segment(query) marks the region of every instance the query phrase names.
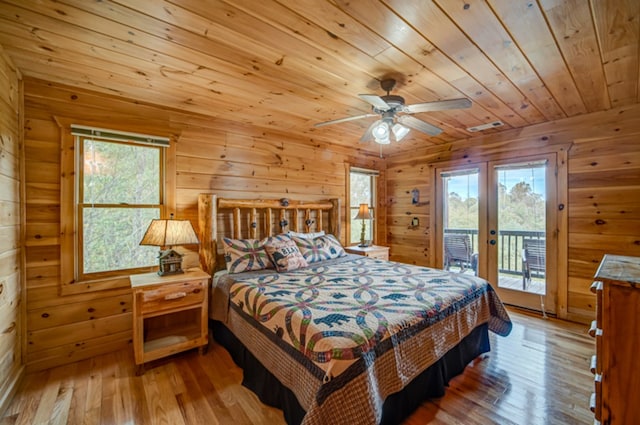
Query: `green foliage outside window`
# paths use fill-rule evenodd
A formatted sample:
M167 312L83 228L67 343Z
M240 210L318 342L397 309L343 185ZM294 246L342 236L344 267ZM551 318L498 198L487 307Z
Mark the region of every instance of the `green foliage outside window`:
M122 270L155 265L157 261L158 247L139 246L139 242L152 219L160 217L161 188L161 148L96 140L84 139L82 143L83 166L80 181L81 196L78 214L78 218L81 223L82 270L83 274L115 270Z
M502 183L498 183L498 200L499 226L500 230L544 231L546 227L544 187L534 189L530 183L521 181L508 187ZM478 229L478 190L476 181L473 188L466 193L459 193L455 191L449 191L448 196L446 220L445 227L457 229ZM468 177L464 174L463 176L448 177L450 187L457 187L464 186L464 182L458 183ZM544 173L544 167L539 167L540 173ZM458 178L458 182L453 181Z
M499 184L498 190L500 230L518 230L541 231L545 231L545 200L540 193L534 193L530 184L525 182L521 182L514 185L508 190L503 184Z
M544 232L546 228L545 166L534 166L520 168L499 170L499 180L497 188L497 199L498 227L500 232L519 231ZM477 172L466 174L448 176L444 178L444 183L448 193L444 214L444 229L478 230L479 224L479 206ZM519 266L522 247L522 237L499 239L500 251L499 259L501 268L513 270L517 270ZM473 251L478 252L478 238L471 238L474 243Z

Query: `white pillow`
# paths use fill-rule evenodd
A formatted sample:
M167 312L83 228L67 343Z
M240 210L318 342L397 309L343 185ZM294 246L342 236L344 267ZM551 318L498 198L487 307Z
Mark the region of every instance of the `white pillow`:
M289 230L288 235L292 237L297 237L303 239L313 239L317 237L323 236L325 235L325 231L314 232L310 233L304 233L298 232L290 231Z

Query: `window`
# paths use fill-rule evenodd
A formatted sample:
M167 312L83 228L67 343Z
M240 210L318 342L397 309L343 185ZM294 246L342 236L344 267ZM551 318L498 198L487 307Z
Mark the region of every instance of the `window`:
M358 213L360 204L368 204L371 216L375 218L376 204L376 197L375 195L377 171L351 167L349 172L350 176L349 181L349 215L351 219L350 225L349 244L355 244L360 243L363 220L358 220L354 219ZM365 240L373 242L375 233L375 220L364 220L365 228Z
M91 274L153 266L156 262L157 247L139 246L139 242L152 219L160 218L162 193L161 186L161 148L81 137L80 150L83 166L79 168L78 178L79 200L77 207L79 276L86 276Z
M63 210L61 214L62 229L73 228L75 232L63 232L62 249L63 284L94 282L85 288L99 289L97 284L112 280L111 284L101 285L106 288L121 285L132 272L147 270L157 264L158 247L140 246L139 243L152 219L162 217L164 213L164 176L165 146L169 146L169 139L71 125L73 138L63 140L63 173L62 188Z

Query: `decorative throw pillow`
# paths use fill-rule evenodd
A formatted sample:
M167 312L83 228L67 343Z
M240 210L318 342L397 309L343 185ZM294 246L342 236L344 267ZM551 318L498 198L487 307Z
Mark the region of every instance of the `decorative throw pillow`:
M306 239L313 239L317 237L323 236L325 235L325 231L321 230L323 231L316 232L304 233L300 232L290 231L287 234L292 237L296 237Z
M288 240L286 241L277 241L265 244L265 249L276 268L278 272L292 271L303 267L307 267L308 265L298 248L296 244L293 240Z
M307 239L295 237L292 238L298 247L304 258L309 263L314 263L320 261L337 258L344 256L346 253L338 240L334 236L329 234L311 239Z
M226 266L229 273L238 273L247 271L251 271L274 268L264 248L264 244L266 240L244 239L232 239L224 237L223 240Z

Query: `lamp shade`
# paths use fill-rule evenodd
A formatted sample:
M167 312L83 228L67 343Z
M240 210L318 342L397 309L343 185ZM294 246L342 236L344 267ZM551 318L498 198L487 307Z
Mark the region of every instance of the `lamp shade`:
M384 120L380 120L372 129L372 133L374 137L375 142L379 144L390 144L390 128L388 123Z
M139 245L166 246L194 244L198 244L199 242L192 225L189 220L158 219L153 219Z
M409 133L410 129L407 127L399 123L397 123L393 125L392 130L396 139L396 141L400 141Z
M354 219L367 220L371 219L372 217L370 213L368 204L364 203L361 203L359 207L358 213L354 218Z

